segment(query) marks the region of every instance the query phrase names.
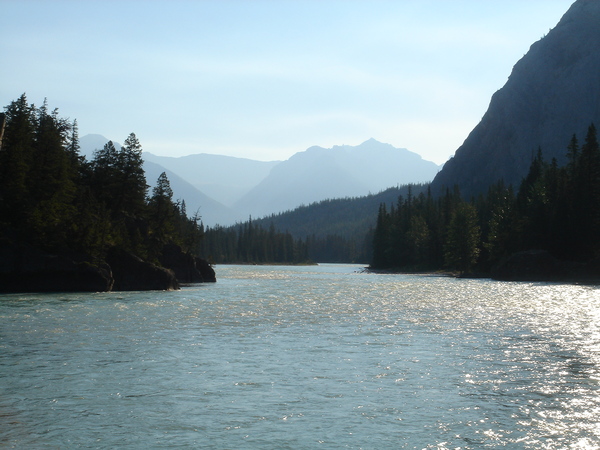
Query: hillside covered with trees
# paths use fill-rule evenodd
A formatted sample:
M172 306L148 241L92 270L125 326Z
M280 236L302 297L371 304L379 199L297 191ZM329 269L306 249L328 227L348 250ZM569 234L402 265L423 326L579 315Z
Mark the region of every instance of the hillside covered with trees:
M50 111L46 102L40 107L28 104L25 94L5 108L0 121L3 126L0 143L0 290L64 290L157 289L177 287L177 282L214 281L214 272L200 255L214 263L262 263L359 262L378 270L423 271L449 270L464 274L501 274L512 254L533 250L546 252L535 264L549 278L595 278L600 248L600 152L595 125L590 125L582 145L574 134L566 149L567 164L560 167L556 160L544 161L541 150L534 156L529 172L517 190L501 181L491 186L486 194L465 201L457 188L447 189L443 196L433 196L429 185L407 185L364 197L327 200L271 216L226 227L204 227L197 215L189 217L184 200L174 200L169 180L163 172L150 192L144 175L141 144L132 132L118 149L111 141L96 151L89 162L79 154L77 123L59 117L57 110Z
M405 195L410 190L416 194L426 191L427 185L415 185L389 188L379 193L361 197L323 200L288 211L258 219L251 219L239 224L227 227L206 227L205 238L201 244L201 253L210 260L219 263L297 263L320 262L359 263L367 264L371 261L373 232L376 220L379 204L395 202L400 195Z
M430 193L400 197L396 205L381 204L374 234L372 268L377 269L388 269L416 271L445 269L457 271L463 274L476 272L502 275L507 259L512 255L532 250L543 251L547 255L541 258L539 252L530 254L530 262L544 266L535 268L541 277L552 279L599 278L595 266L600 253L600 152L595 125L590 125L584 143L580 146L577 137L573 136L566 150L568 163L560 168L556 160L544 161L541 149L533 160L529 172L516 192L501 181L491 186L486 195L481 195L468 201L463 200L458 189L448 190L444 196L434 198ZM569 261L573 264L561 265L561 261Z
M61 290L81 289L88 283L93 290L160 288L177 286L177 282L165 267L174 271L180 281L201 281L200 262L195 258L202 235L202 228L198 218L188 218L184 201L175 202L166 174L162 174L150 194L143 170L142 147L135 134L131 133L118 151L111 141L96 152L90 162L80 156L77 123L59 117L57 110L50 111L46 102L40 107L28 104L24 94L5 108L3 133L0 150L0 238L2 242L0 290L40 289ZM209 275L212 270L206 265L204 273Z

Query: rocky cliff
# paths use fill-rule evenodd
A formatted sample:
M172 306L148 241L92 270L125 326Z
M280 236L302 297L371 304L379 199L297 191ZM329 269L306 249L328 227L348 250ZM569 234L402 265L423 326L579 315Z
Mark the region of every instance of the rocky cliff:
M555 28L539 41L533 44L528 52L515 66L505 86L494 94L486 113L461 146L434 179L431 192L440 193L447 187L459 186L463 195L468 196L487 191L488 185L501 179L517 187L528 170L534 155L540 147L547 161L556 158L560 165L566 162L566 148L572 135L576 134L582 142L590 122L600 126L600 0L578 0L569 9Z

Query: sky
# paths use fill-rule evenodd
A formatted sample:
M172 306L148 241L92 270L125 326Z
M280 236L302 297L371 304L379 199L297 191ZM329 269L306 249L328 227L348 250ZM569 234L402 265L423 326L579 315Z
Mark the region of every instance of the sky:
M58 108L60 116L78 121L79 135L99 134L121 143L133 131L147 152L167 156L208 153L262 160L283 160L311 146L357 145L371 138L418 153L427 160L442 164L456 151L487 110L492 94L504 85L515 63L560 20L574 0L340 0L83 0L0 0L0 107L4 107L25 93L29 102L40 106L46 97L50 109Z

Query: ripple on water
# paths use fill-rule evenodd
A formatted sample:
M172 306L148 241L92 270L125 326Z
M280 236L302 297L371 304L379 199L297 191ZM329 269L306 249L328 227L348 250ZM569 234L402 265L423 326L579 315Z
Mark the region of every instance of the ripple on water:
M334 265L302 267L218 266L219 282L209 285L190 285L174 292L3 296L0 300L0 438L3 445L18 447L102 447L315 448L566 448L596 447L600 445L600 291L595 287L537 283L504 283L436 277L356 273L361 266Z

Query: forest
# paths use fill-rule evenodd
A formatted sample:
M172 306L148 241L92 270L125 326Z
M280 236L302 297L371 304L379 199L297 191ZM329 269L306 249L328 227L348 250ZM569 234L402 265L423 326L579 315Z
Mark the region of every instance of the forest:
M461 274L474 273L488 273L493 266L509 255L532 249L544 250L560 260L568 261L589 262L600 256L600 152L595 125L591 124L581 147L575 134L566 147L568 164L560 168L555 160L545 162L540 149L533 158L528 174L522 181L517 191L500 181L491 186L486 194L464 201L457 189L449 189L444 196L433 198L430 193L400 197L395 205L380 205L373 241L372 268L411 271L451 270Z
M150 191L144 175L141 143L132 132L118 149L112 142L97 150L90 162L80 155L77 122L59 117L57 109L50 111L46 102L40 107L28 104L24 94L5 108L1 121L5 123L0 144L0 240L5 243L21 242L54 254L84 255L91 262L102 263L111 249L117 248L159 265L165 248L169 244L178 246L187 254L204 257L212 263L267 263L300 264L315 262L352 262L368 264L376 270L425 271L447 270L463 274L485 274L503 258L520 251L532 249L545 250L561 260L588 262L600 256L600 152L595 125L591 124L581 146L575 134L566 146L567 164L559 168L556 160L544 161L541 149L533 156L529 172L516 191L501 180L491 186L486 194L465 201L457 188L448 188L443 196L433 197L427 185L404 186L361 198L327 200L279 214L226 227L204 227L198 214L189 214L182 199L175 200L167 177L163 172Z
M349 245L347 238L331 236L321 239L314 235L307 239L295 238L288 232L282 232L252 221L231 227L217 227L205 229L198 214L188 214L184 199L175 200L167 177L163 172L150 192L144 173L141 144L133 132L126 138L121 148L110 142L96 151L90 162L80 155L77 121L70 122L60 117L56 109L50 111L46 101L40 108L28 103L25 93L20 98L8 105L2 117L4 124L0 152L0 240L5 243L25 244L53 254L77 256L100 266L112 249L120 249L160 266L162 251L168 243L180 246L184 252L197 256L206 256L214 263L278 263L293 264L310 262L309 247L319 260L346 261L355 257L353 241Z
M165 244L179 245L185 252L196 253L203 234L201 222L197 216L188 217L184 201L174 201L169 181L163 172L151 192L145 178L141 144L133 132L118 150L111 141L97 151L90 162L80 155L77 122L61 118L56 109L50 111L46 100L40 108L28 103L24 93L20 98L8 105L3 116L4 127L0 146L0 239L5 245L19 243L54 254L78 255L96 265L104 261L109 250L116 248L158 265Z
M555 160L545 162L540 148L533 156L529 172L517 189L500 180L490 186L486 194L465 200L457 187L447 189L444 196L432 196L429 185L407 185L390 193L400 193L394 202L382 201L372 218L369 213L370 198L327 200L276 215L231 226L207 229L201 252L216 262L247 263L285 263L324 262L366 263L374 270L423 272L428 271L447 271L464 275L488 275L493 266L508 256L527 250L544 250L560 260L588 262L600 256L600 156L596 128L592 123L581 146L575 134L565 148L569 164L560 168ZM276 230L286 228L285 234Z
M277 230L273 222L265 229L260 222L254 221L250 218L247 222L227 227L216 226L212 228L206 227L204 239L200 245L201 253L210 261L216 263L264 264L268 263L283 264L309 264L317 262L367 262L371 245L370 238L363 238L363 247L358 249L354 239L336 235L328 235L320 238L315 233L305 238L296 238L288 231L282 232Z
M427 184L392 187L381 192L361 197L352 197L324 200L269 216L226 227L218 226L211 228L206 227L204 241L202 245L202 253L212 261L219 263L227 262L256 263L271 262L284 263L331 262L369 264L371 260L373 233L379 205L396 201L400 195L405 195L410 190L416 194L427 191ZM281 247L283 241L288 247L285 252L274 252L267 249L276 246ZM244 248L253 247L257 250L250 254Z

